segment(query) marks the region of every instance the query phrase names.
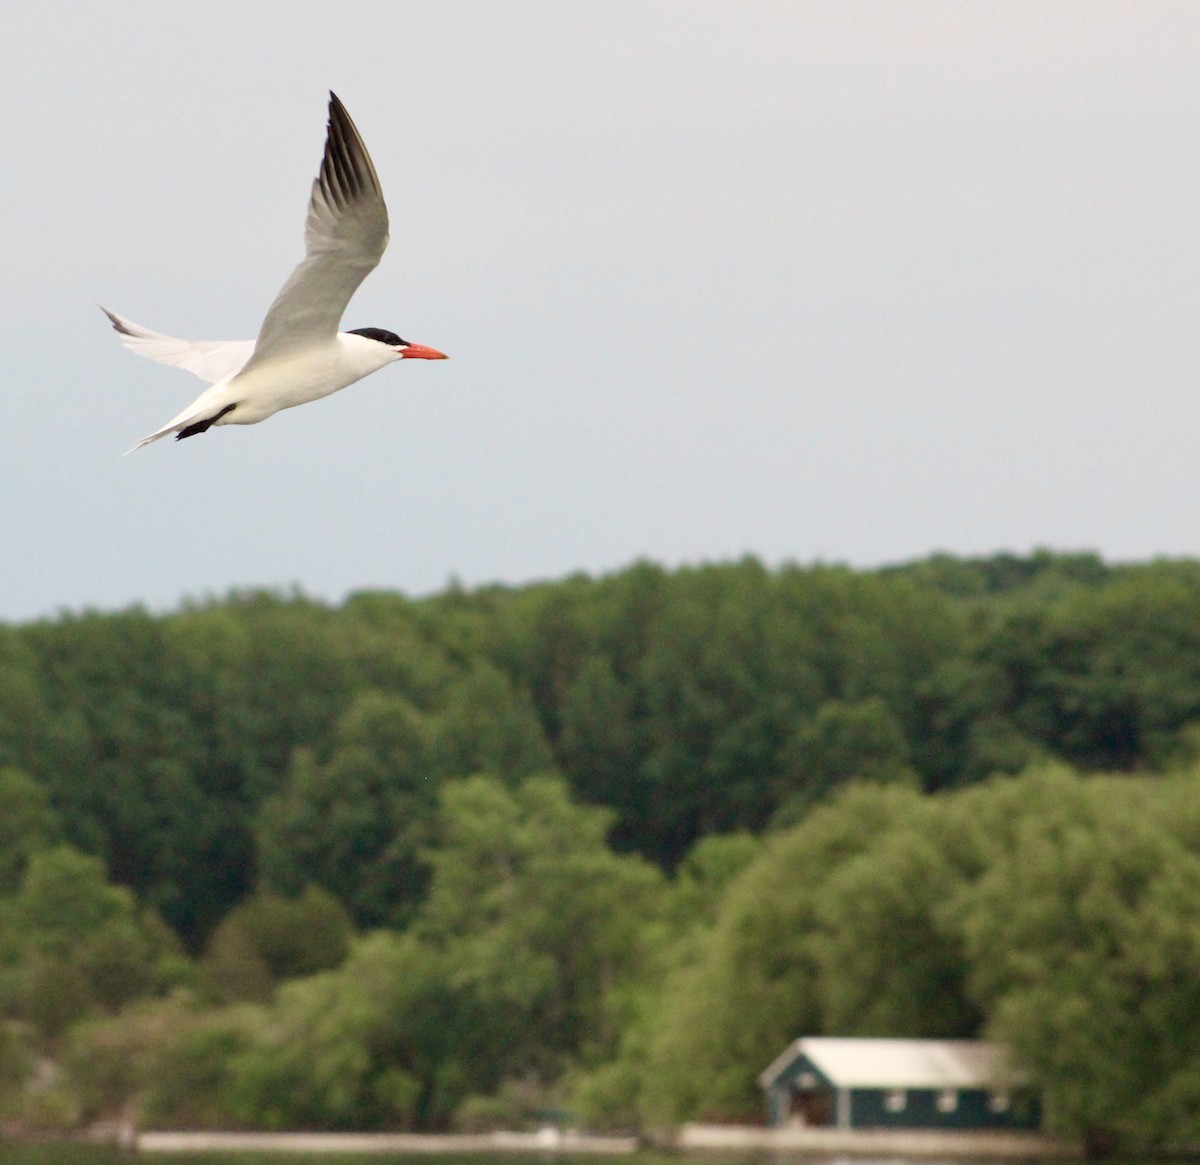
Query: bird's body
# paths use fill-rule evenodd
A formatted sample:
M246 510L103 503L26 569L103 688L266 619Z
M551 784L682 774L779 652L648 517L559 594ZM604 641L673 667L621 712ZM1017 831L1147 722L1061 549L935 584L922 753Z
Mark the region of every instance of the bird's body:
M153 332L103 308L128 348L151 359L181 367L210 382L210 387L167 424L138 443L137 448L174 433L177 440L200 433L215 425L257 423L279 411L329 395L395 361L408 358L445 359L437 350L406 342L387 330L368 328L341 333L337 327L352 294L381 258L388 241L388 218L378 179L361 138L337 96L330 94L328 133L321 170L313 186L306 227L306 254L271 306L255 341L185 341Z

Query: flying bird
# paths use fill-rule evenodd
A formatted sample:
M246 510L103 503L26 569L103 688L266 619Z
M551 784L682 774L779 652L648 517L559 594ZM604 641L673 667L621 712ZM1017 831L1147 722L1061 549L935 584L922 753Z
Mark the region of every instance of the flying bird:
M371 327L342 332L337 329L349 301L366 276L377 266L388 243L388 217L378 177L359 132L341 102L331 91L323 162L312 188L305 229L305 255L271 305L255 341L187 341L154 332L102 307L126 347L144 357L185 369L211 385L171 421L133 446L139 448L174 433L176 441L205 432L214 425L259 423L278 411L327 396L400 359L447 359L435 349L403 340L391 331Z

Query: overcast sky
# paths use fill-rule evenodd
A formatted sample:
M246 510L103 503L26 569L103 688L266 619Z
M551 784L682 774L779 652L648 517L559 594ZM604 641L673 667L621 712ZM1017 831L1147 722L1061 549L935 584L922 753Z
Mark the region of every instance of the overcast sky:
M930 554L1093 548L1114 559L1200 553L1200 6L1193 2L613 2L233 2L85 4L46 1L8 8L0 54L0 232L4 407L0 427L0 620L144 602L159 610L238 587L293 585L332 601L362 587L429 593L454 575L470 585L614 570L643 555L669 565L737 557L876 565ZM158 330L195 339L249 338L300 254L308 188L320 160L329 88L344 100L371 150L392 214L392 246L349 307L345 327L380 326L452 354L449 362L401 362L335 396L251 425L121 454L195 397L200 381L122 350L97 302Z

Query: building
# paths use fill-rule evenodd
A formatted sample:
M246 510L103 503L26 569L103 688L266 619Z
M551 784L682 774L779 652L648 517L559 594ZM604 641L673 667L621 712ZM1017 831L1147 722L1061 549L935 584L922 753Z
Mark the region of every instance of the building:
M857 1129L1033 1130L1041 1123L1037 1100L1006 1068L1000 1047L976 1041L804 1037L793 1042L758 1078L766 1094L769 1123L774 1126L801 1125Z

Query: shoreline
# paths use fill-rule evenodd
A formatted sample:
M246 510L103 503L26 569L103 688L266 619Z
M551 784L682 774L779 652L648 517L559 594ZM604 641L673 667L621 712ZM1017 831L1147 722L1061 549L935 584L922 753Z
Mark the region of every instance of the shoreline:
M677 1151L710 1154L748 1154L767 1153L785 1156L846 1156L875 1159L892 1158L941 1158L993 1160L1061 1160L1082 1158L1082 1146L1033 1132L1010 1132L989 1130L841 1129L830 1127L765 1127L689 1124L679 1128L670 1145Z
M1082 1147L1035 1133L961 1132L938 1130L846 1130L830 1128L787 1128L686 1124L669 1137L650 1141L633 1136L604 1136L545 1128L534 1133L440 1134L384 1133L128 1131L117 1141L137 1153L156 1154L220 1152L451 1154L456 1153L538 1153L619 1156L631 1154L644 1146L685 1154L745 1156L763 1154L800 1157L838 1156L879 1160L889 1158L1008 1160L1062 1160L1082 1158Z
M498 1132L484 1134L216 1132L146 1131L130 1133L124 1143L138 1153L170 1153L227 1152L444 1154L481 1152L502 1153L556 1153L622 1155L634 1152L642 1144L637 1137L600 1136L546 1128L534 1133Z

